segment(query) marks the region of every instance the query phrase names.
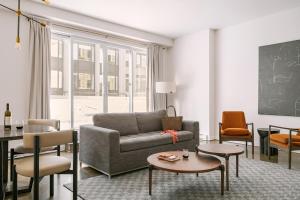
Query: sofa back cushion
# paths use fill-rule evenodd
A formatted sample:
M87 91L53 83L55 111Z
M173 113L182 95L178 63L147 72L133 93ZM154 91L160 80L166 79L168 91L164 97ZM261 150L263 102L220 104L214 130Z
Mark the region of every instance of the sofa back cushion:
M93 116L93 122L95 126L111 129L119 131L121 136L129 135L134 134L138 134L139 132L137 124L137 121L134 113L104 113L102 114L97 114Z
M167 116L166 110L159 110L161 111L151 112L147 112L135 113L139 130L140 133L144 133L156 131L161 131L162 129L162 118Z

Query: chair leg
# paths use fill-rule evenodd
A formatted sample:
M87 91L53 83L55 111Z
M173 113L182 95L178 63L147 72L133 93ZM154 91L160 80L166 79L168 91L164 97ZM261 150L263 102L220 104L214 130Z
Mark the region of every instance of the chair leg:
M16 167L15 165L11 168L13 168L13 174L12 172L13 176L13 200L17 200L18 198L18 190L17 181L18 183L17 176Z
M39 200L39 180L40 182L39 177L34 177L34 198L32 199L37 200Z
M57 156L60 156L60 150L61 152L60 146L61 145L57 145Z
M246 158L248 158L248 142L246 140Z
M254 159L254 141L252 141L252 159Z
M10 180L13 181L13 174L14 160L15 152L14 154L14 149L11 149L10 152Z
M54 193L54 175L50 175L50 197L53 197Z
M288 168L291 169L291 149L289 149L288 156Z
M30 178L29 187L28 188L31 193L32 189L32 188L34 180L33 178Z

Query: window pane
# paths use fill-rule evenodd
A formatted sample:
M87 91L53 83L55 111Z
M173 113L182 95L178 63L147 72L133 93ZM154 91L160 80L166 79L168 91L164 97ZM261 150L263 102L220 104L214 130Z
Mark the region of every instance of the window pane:
M143 112L147 111L147 98L146 100L147 94L146 96L147 88L147 64L146 62L147 58L146 54L138 53L136 53L136 65L134 69L134 77L133 103L133 107L135 112Z
M50 116L52 119L56 119L60 120L61 124L61 129L65 129L70 128L70 119L71 121L70 112L70 93L68 89L68 74L64 72L68 72L68 62L67 62L70 58L69 54L64 54L65 50L67 53L69 46L69 41L64 39L55 39L55 38L51 40L51 62L50 85L51 89L50 102Z
M125 49L107 49L108 71L107 79L108 83L108 112L129 112L129 73L129 64L130 52Z
M73 57L73 71L74 105L74 127L77 128L83 124L92 124L92 117L94 114L103 112L103 103L102 90L99 88L102 87L102 79L100 73L100 67L103 63L100 54L100 49L97 45L78 42L73 43L73 56L77 53L77 57Z

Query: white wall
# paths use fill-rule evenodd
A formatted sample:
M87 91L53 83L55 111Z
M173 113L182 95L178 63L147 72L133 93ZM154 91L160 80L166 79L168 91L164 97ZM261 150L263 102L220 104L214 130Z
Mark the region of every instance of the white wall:
M197 120L200 124L200 133L208 135L213 132L214 106L214 102L213 98L214 92L214 88L211 88L213 79L213 72L214 70L212 53L210 54L214 47L213 43L214 31L210 30L206 30L181 37L175 40L173 47L169 49L168 62L168 67L172 66L175 73L170 72L173 76L177 85L177 90L175 94L174 101L176 107L179 114L182 115L185 120Z
M5 109L5 105L8 101L10 103L13 116L13 120L21 120L27 117L28 109L29 83L28 79L29 79L28 53L29 24L27 20L22 20L21 25L21 50L17 50L15 46L17 27L17 16L13 13L0 10L0 28L1 26L0 35L0 102L0 124L3 124L3 118Z
M221 121L221 113L225 110L241 110L245 111L247 120L255 123L255 128L262 127L268 127L269 124L273 124L292 127L300 127L300 117L294 117L258 115L258 47L264 45L272 44L300 39L300 8L295 9L279 13L234 26L223 29L216 32L216 83L216 116L215 127L219 119ZM260 139L256 133L256 145L259 145L258 139Z

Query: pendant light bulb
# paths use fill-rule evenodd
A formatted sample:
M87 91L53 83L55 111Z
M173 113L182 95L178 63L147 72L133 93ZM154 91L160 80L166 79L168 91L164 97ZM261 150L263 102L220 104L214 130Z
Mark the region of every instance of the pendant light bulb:
M20 50L21 48L20 38L18 35L16 39L16 44L15 45L16 49Z
M42 0L45 4L49 4L50 3L49 0Z

